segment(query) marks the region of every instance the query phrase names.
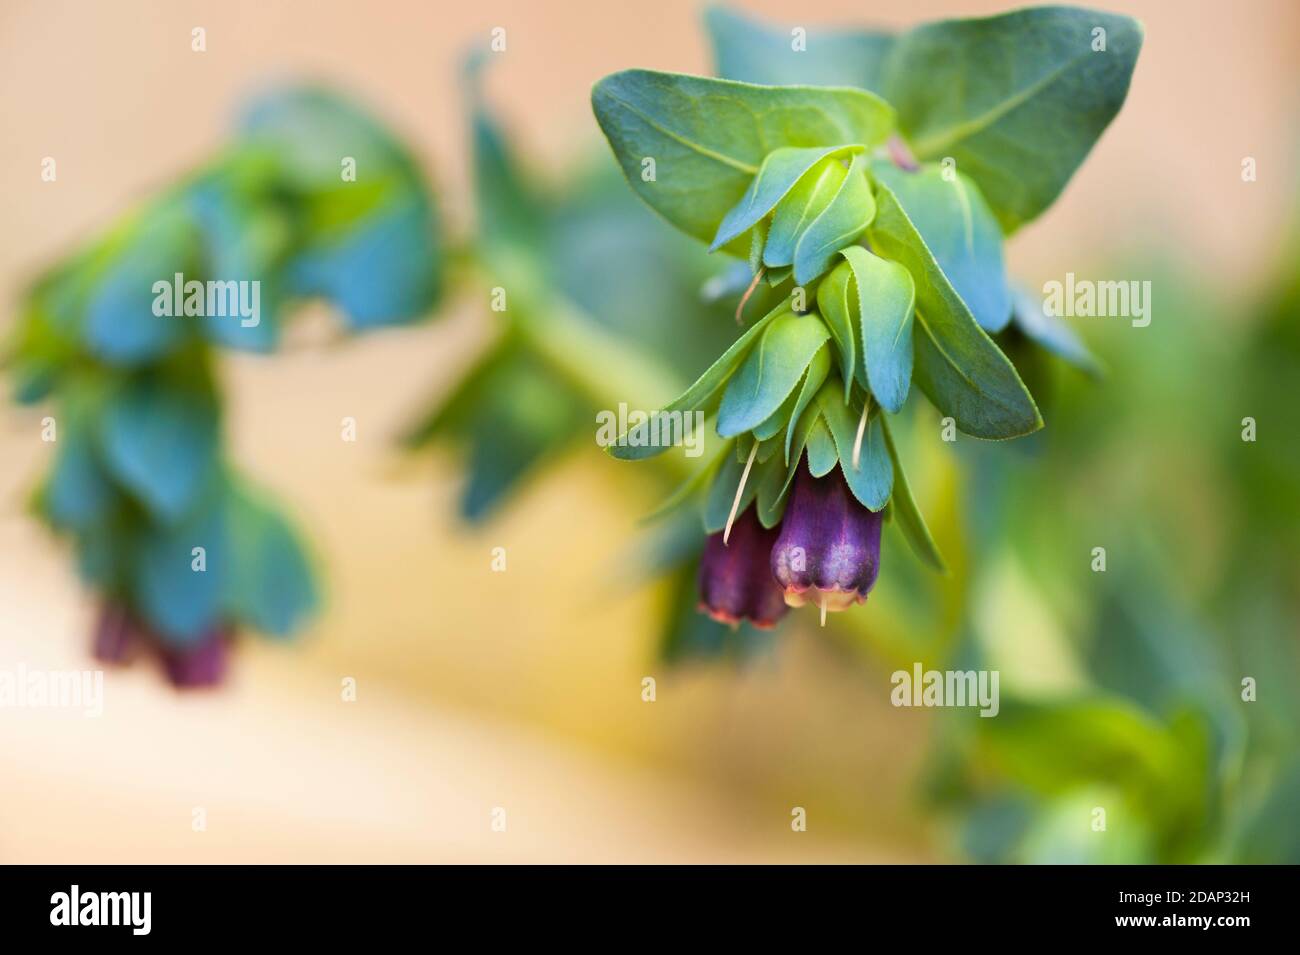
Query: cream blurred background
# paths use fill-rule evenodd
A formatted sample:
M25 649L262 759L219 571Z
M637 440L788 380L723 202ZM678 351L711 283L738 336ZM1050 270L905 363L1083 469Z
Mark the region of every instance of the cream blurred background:
M291 646L245 640L228 690L181 698L147 667L106 674L105 715L0 709L0 861L931 861L936 834L918 806L917 774L928 728L924 712L890 707L887 670L847 654L815 629L791 630L774 657L738 670L725 666L666 671L653 660L652 610L662 595L603 587L651 500L651 484L595 453L569 455L485 528L470 533L454 516L459 477L448 458L403 460L391 443L396 431L476 353L490 330L477 302L459 301L437 323L333 345L326 314L303 315L284 354L224 358L231 457L288 505L317 550L327 589L326 612ZM7 328L26 280L220 145L242 99L278 79L321 78L376 110L422 159L457 229L468 224L466 149L456 67L464 50L504 25L510 49L489 75L490 98L543 169L556 172L598 144L587 93L598 76L630 65L706 73L707 49L695 2L289 3L237 2L69 3L7 2L0 10L3 234L0 238L0 294ZM1082 267L1090 256L1159 239L1243 284L1270 270L1284 213L1276 189L1206 187L1239 180L1242 157L1256 157L1260 180L1296 181L1291 162L1300 58L1300 4L1114 1L1105 6L1141 17L1148 33L1127 106L1056 206L1009 244L1011 270L1031 278ZM0 667L83 668L94 610L64 552L23 510L25 495L48 463L37 410L0 405ZM1000 2L747 2L738 6L783 22L905 25L938 16L998 12ZM341 443L337 423L346 414L359 420L359 442ZM340 703L340 680L357 678L359 701ZM791 806L807 808L808 832L791 832ZM491 548L507 548L508 572L490 572ZM42 157L58 160L58 182L40 181ZM641 702L642 677L657 677L658 701ZM207 53L190 51L192 27L207 29ZM491 831L491 810L507 809L508 831ZM207 831L191 831L193 808L206 809Z

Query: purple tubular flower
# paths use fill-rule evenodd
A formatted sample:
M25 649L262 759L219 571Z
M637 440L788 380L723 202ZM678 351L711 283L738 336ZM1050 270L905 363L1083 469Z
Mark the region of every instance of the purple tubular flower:
M869 511L852 494L838 468L821 478L813 478L805 463L800 465L770 561L771 572L784 591L784 601L795 608L811 601L824 610L839 611L866 600L879 572L882 513Z
M761 629L771 628L787 611L781 589L773 578L770 566L770 554L777 535L775 529L765 529L759 521L753 506L735 518L728 541L724 544L722 532L708 536L699 571L700 609L715 620L735 626L744 620Z
M217 686L223 682L227 668L230 633L227 627L213 626L196 644L177 646L160 643L158 650L168 679L176 688L183 689Z
M110 601L103 605L95 631L92 649L93 656L101 662L113 664L125 664L132 659L140 648L140 640L136 625L128 609L123 605Z

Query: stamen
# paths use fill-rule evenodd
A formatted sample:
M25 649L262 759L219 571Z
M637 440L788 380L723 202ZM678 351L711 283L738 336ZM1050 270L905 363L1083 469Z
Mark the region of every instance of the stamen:
M750 284L742 296L737 306L735 313L735 320L737 324L742 324L742 314L745 305L754 292L760 280L765 273L765 269L760 267L754 276Z
M857 430L852 456L852 465L855 471L859 468L860 460L860 453L870 409L870 395L868 394L864 402L864 406Z
M757 453L759 442L755 440L740 480L729 516L724 530L723 539L724 546L728 542L730 533L739 508L745 486Z
M820 624L823 628L826 624L827 614L827 607L825 595L822 595L822 598L820 602Z

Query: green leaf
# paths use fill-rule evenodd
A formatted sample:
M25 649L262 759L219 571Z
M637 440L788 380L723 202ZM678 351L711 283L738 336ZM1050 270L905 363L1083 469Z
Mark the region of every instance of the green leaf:
M761 267L768 235L768 225L766 220L760 220L752 230L749 257L749 270L745 281L740 289L741 293L749 286L752 276L757 274Z
M797 425L805 415L805 411L813 401L828 376L831 366L830 348L824 344L814 356L810 363L798 396L791 412L784 450L785 459L787 463L791 460L792 445L797 445L798 449L795 453L796 463L807 439L806 431L801 435L797 433Z
M705 12L705 22L713 48L716 73L730 79L777 85L849 86L879 92L882 67L894 37L879 31L851 29L808 28L806 49L793 50L789 27L773 27L742 13L713 5Z
M283 637L297 629L316 608L319 598L311 566L297 535L277 511L256 498L246 489L233 487L227 501L226 513L231 557L225 602L228 610L239 620L266 634Z
M817 295L818 308L834 342L840 358L840 373L845 385L845 402L849 400L850 389L855 378L863 382L862 374L856 372L858 368L856 346L858 335L855 318L856 309L850 309L848 293L853 277L850 263L843 263L831 272L818 286Z
M779 408L802 378L813 357L830 335L817 315L786 313L772 322L727 387L718 413L717 428L719 436L730 437L748 431L762 423Z
M1102 374L1102 366L1075 331L1059 317L1050 314L1044 309L1041 297L1032 294L1025 290L1012 288L1013 319L1016 327L1036 343L1092 377L1099 378Z
M914 379L942 414L951 416L963 431L976 437L999 439L1015 437L1035 431L1043 425L1036 405L1008 359L982 330L945 277L939 265L887 185L877 183L878 214L867 232L873 248L880 254L905 266L915 280L919 334L915 335Z
M788 301L784 301L755 323L682 394L663 408L651 415L647 421L631 428L606 450L612 456L621 460L640 460L657 455L672 445L652 444L651 439L656 433L661 434L666 424L666 416L703 409L722 388L766 329L778 316L789 313Z
M872 167L873 174L890 188L940 266L949 282L965 303L980 326L991 333L1001 331L1011 319L1011 299L1004 266L1001 231L979 190L969 178L955 170L950 181L938 165L929 164L914 172L902 170L887 160L877 160Z
M1124 102L1143 37L1140 24L1130 17L1071 7L1032 8L983 19L949 20L924 25L897 38L883 72L884 97L898 110L901 128L919 159L955 158L958 169L975 179L1006 233L1035 218L1052 203ZM1104 30L1105 51L1093 50L1098 30Z
M652 511L642 518L640 523L649 523L668 515L690 499L698 490L710 483L725 460L731 457L730 453L735 443L733 439L725 442L719 452L705 465L697 470L677 487L671 494Z
M97 389L75 389L67 397L57 421L57 449L51 473L39 497L42 512L55 528L80 530L102 522L117 496L110 477L100 462L96 437L98 410L94 403L102 399Z
M779 408L760 424L751 429L751 433L754 439L761 442L766 441L781 432L788 423L798 397L797 389L791 391ZM801 377L806 379L806 371Z
M910 386L913 362L913 321L916 295L915 284L909 271L897 263L882 259L863 248L855 246L842 251L853 273L863 345L865 375L871 391L883 409L896 414L905 403Z
M724 217L709 248L711 253L726 245L766 217L800 180L824 159L842 154L856 147L840 146L808 148L780 147L767 154L745 195Z
M133 575L133 590L137 604L160 635L169 643L185 644L196 641L219 620L230 567L228 529L225 512L225 495L214 485L191 513L174 525L153 524L142 534ZM204 570L195 570L195 547L204 548Z
M889 502L893 477L891 461L883 436L879 411L871 415L864 434L857 466L853 464L853 453L859 421L862 409L844 405L837 388L829 385L822 389L818 397L818 406L836 444L841 470L854 496L871 511L879 511Z
M792 266L796 247L800 236L833 199L848 172L842 163L832 157L822 161L807 172L776 208L763 252L762 261L768 268Z
M796 284L807 285L832 266L838 252L856 240L867 227L875 214L876 206L866 175L866 159L861 153L854 157L847 175L833 199L799 238L795 254L794 272Z
M787 492L798 462L794 466L788 465L781 459L773 457L762 465L756 478L757 486L755 505L757 515L762 526L770 529L779 523L784 512Z
M891 497L892 509L900 529L917 556L932 567L942 573L947 573L946 565L918 506L901 463L901 458L892 436L886 415L881 415L880 420L888 452L893 464L893 492Z
M524 254L535 254L541 245L547 210L542 198L527 179L510 147L504 130L485 102L482 87L482 73L490 55L485 51L478 51L467 59L462 74L470 109L471 147L476 218L476 238L488 248L506 247Z
M767 281L769 286L774 288L791 277L793 273L793 267L783 267L768 270L767 275Z
M596 84L592 93L593 110L630 185L644 201L680 230L705 242L711 241L727 212L742 198L767 154L778 147L823 147L849 143L871 147L885 140L893 126L893 108L867 91L805 87L770 87L661 72L631 70L609 75ZM655 178L643 179L643 159L655 160ZM728 248L743 257L748 248Z
M838 461L838 453L832 432L820 412L820 401L807 431L806 448L810 473L815 477L821 477L830 472Z
M150 512L165 522L173 522L185 514L205 487L218 460L218 411L212 394L188 388L169 386L153 376L131 381L110 397L99 430L106 466L113 476L137 496Z
M175 275L191 272L197 251L195 226L181 206L172 203L151 209L116 254L86 302L84 324L85 345L92 355L108 364L132 366L159 358L176 347L187 334L194 319L183 316L183 302L171 302L171 314L155 314L154 307L159 300L153 285L162 282L170 288Z

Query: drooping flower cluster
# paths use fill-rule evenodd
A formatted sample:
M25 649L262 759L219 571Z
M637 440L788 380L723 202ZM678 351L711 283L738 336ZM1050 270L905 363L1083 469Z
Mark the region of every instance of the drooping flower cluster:
M734 625L744 621L763 629L773 626L788 608L813 604L823 612L843 610L865 601L879 574L882 514L868 510L855 500L838 471L817 479L802 465L796 475L789 505L778 528L764 528L753 507L737 516L729 531L709 535L700 567L700 608L716 620Z

